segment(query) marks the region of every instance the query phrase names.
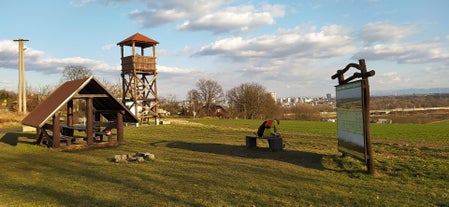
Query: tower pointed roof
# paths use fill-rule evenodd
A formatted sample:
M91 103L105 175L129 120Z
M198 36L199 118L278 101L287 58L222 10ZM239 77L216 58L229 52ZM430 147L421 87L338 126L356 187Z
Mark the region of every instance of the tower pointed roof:
M144 48L153 46L160 43L157 41L139 33L137 33L125 39L118 43L116 44L121 46L125 45L128 46L132 46L133 41L134 42L136 46Z

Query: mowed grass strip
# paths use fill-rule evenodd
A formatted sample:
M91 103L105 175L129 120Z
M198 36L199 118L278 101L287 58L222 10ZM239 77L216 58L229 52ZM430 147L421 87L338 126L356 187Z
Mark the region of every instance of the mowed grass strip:
M132 127L125 127L125 138L126 144L114 147L66 152L34 145L30 134L13 133L17 140L16 144L10 144L11 134L1 134L0 150L2 175L0 179L0 201L2 206L368 206L449 206L449 169L449 149L445 135L449 130L449 126L443 124L427 134L407 136L408 131L415 127L434 127L427 125L406 125L393 129L384 129L395 125L372 126L372 130L377 172L376 176L367 175L364 164L349 157L342 157L337 149L336 130L335 123L288 121L281 121L281 128L287 148L281 152L268 151L266 141L258 141L258 149L245 149L245 136L254 132L260 123L256 120L232 120L196 119L182 124L173 123L169 125ZM156 160L139 163L116 163L112 161L115 154L132 154L136 152L149 152L155 154ZM202 124L189 124L193 121Z

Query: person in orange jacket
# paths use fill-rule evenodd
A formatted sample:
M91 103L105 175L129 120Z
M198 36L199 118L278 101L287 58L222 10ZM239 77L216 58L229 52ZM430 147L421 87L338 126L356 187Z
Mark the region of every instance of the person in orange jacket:
M259 127L257 133L258 137L267 137L272 136L279 137L280 135L279 131L278 133L280 121L277 119L268 119L270 120L265 120Z

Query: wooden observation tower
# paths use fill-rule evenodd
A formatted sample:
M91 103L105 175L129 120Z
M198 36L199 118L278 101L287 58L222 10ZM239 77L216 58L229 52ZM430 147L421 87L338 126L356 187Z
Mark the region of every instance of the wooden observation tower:
M121 60L122 70L121 70L123 97L122 101L139 120L140 123L149 122L149 118L155 118L155 122L157 123L158 112L158 106L159 102L157 94L157 80L156 57L156 45L160 43L139 33L137 33L116 44L121 47ZM150 47L152 48L152 56L145 56L144 49ZM129 56L125 56L125 50L124 46L130 46L132 54ZM135 50L139 48L141 49L139 51Z

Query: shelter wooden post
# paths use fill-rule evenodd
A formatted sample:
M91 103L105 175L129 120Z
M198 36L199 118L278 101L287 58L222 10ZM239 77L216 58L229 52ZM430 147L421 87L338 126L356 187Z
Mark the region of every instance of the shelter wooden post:
M95 111L94 114L94 120L93 125L94 127L93 132L94 130L94 136L93 134L95 141L97 137L97 136L96 132L101 129L101 114L99 112ZM101 141L103 141L103 139L101 136Z
M93 144L93 132L94 134L93 127L93 98L87 98L86 101L86 129L87 141L87 145L89 145Z
M73 101L72 99L68 101L67 104L67 125L69 126L73 126Z
M60 137L61 139L60 130L60 117L59 113L55 113L53 116L52 125L53 123L53 147L55 148L59 148L60 146Z
M117 114L117 142L120 144L124 144L124 139L123 122L123 117L124 111L119 111Z
M38 127L35 127L36 131L36 137L39 137L42 132L42 128Z
M101 114L97 112L95 112L95 117L94 121L100 123L101 121Z

